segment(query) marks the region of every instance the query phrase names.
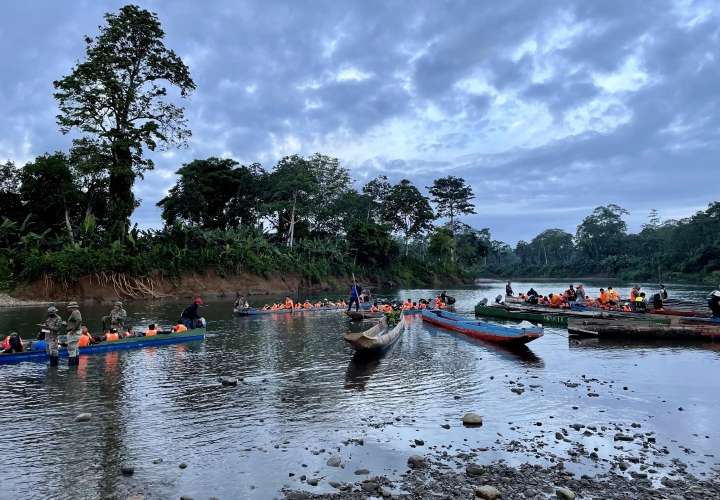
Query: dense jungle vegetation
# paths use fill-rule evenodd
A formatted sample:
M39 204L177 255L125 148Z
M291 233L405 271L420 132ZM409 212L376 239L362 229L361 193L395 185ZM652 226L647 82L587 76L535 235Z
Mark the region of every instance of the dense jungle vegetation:
M475 229L461 222L462 216L475 213L472 189L460 177L446 176L420 188L405 178L394 184L383 175L358 188L338 159L321 154L285 157L269 169L259 164L241 165L229 158L197 159L179 167L177 183L159 203L165 227L154 230L140 230L129 222L138 204L132 186L154 165L147 151L186 145L191 135L180 102L196 88L189 69L175 53L164 46L164 35L157 15L131 4L105 16L106 23L96 37L87 37L86 58L54 84L60 132L74 134L70 151L45 154L22 166L9 162L0 166L0 288L40 279L71 283L86 275L115 272L134 277L171 276L214 269L222 275L299 273L310 282L354 273L363 279L412 285L478 277L605 275L635 280L673 279L720 280L720 203L714 203L688 219L661 221L654 212L639 234L628 234L622 207L610 205L597 208L580 223L574 235L560 229L548 229L529 242L521 241L514 247L492 239L489 229Z

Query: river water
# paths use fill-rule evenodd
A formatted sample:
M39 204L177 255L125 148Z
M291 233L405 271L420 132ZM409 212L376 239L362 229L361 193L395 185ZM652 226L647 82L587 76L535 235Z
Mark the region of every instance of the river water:
M659 478L663 464L680 457L696 474L705 474L720 462L720 402L720 345L614 344L570 341L565 330L545 328L545 336L519 351L509 351L423 324L419 317L411 320L402 338L381 360L359 361L341 339L350 324L341 313L327 312L290 316L233 318L230 302L217 301L204 307L209 334L205 342L83 357L78 369L69 370L65 362L57 371L37 363L0 365L2 438L0 442L0 464L3 469L0 498L71 498L106 499L141 493L150 498L210 498L274 498L285 488L333 491L327 481L356 481L358 468L397 477L405 470L407 457L431 449L457 452L481 448L485 462L504 459L512 464L566 460L567 469L588 474L607 468L614 457L645 453L631 444L617 445L611 432L574 436L589 449L597 448L598 461L568 455L568 443L553 440L554 433L573 424L629 427L633 422L642 433L655 433L658 445L667 449L657 465ZM185 304L159 302L128 305L130 323L143 327L152 322L170 324ZM0 310L0 331L15 330L29 338L44 315L42 307ZM487 283L471 289L453 290L459 312L470 315L477 300L503 293L505 283ZM516 292L532 286L541 293L564 290L566 283L517 283ZM435 296L439 290L400 290L386 295L403 299ZM463 428L460 418L469 410L484 416L482 428ZM82 307L92 332L107 308ZM675 297L703 298L707 289L671 287ZM217 380L224 374L244 379L237 387L222 387ZM73 418L83 411L94 415L89 423L76 423ZM301 475L323 479L314 488L301 481ZM136 468L133 476L123 476L119 468L126 463ZM341 458L341 469L325 465L333 454ZM510 392L522 383L523 393Z

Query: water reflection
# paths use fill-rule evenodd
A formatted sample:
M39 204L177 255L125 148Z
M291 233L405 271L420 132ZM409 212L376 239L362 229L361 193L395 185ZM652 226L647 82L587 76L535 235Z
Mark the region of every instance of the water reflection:
M371 355L358 353L355 353L351 359L348 365L345 377L345 389L364 391L367 383L371 377L377 370L380 365L383 356L380 354Z
M642 349L675 350L679 351L688 350L707 350L720 352L720 342L705 342L676 340L654 339L647 339L643 340L633 339L589 338L570 336L568 338L568 346L573 349L590 349L623 350Z

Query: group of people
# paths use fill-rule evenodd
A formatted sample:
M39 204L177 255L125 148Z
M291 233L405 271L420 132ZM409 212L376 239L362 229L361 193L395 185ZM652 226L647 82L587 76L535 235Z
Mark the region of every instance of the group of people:
M627 312L634 311L646 311L648 305L646 293L642 291L640 286L635 286L631 289L628 299L624 300L613 287L600 288L598 297L594 298L586 294L583 284L574 285L570 284L567 290L561 293L551 293L545 296L541 295L531 287L526 293L520 293L517 297L529 304L547 306L555 308L569 308L573 305L604 309L619 309ZM652 305L655 310L662 310L664 301L669 297L666 287L661 284L658 292L652 296ZM511 282L506 284L506 296L514 297Z
M150 337L162 334L182 333L192 329L204 326L204 320L198 311L203 302L198 295L191 305L182 312L180 320L169 330L164 330L155 323L149 324L147 328L138 332L131 326L124 326L128 315L121 301L115 302L109 314L102 318L103 335L98 336L92 335L84 321L77 301L67 302L68 315L66 320L60 316L58 308L54 305L48 306L46 319L41 325L41 330L35 341L26 346L21 337L14 331L2 341L0 353L19 353L29 349L35 351L46 351L51 366L59 366L60 335L65 335L64 343L67 347L69 367L78 365L79 349L104 342L112 342L133 337Z

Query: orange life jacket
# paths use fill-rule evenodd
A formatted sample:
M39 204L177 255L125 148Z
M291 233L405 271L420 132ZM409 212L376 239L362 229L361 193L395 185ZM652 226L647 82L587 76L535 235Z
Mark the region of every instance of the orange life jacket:
M11 338L10 336L6 336L2 344L2 349L5 350L9 350L11 347ZM21 338L17 337L19 338L20 345L23 349L24 351L24 344Z
M608 298L607 293L603 291L603 292L600 293L598 300L600 303L604 305L605 304L608 302Z
M187 327L183 324L178 324L174 327L174 331L177 333L182 333L187 331Z
M106 336L106 341L115 341L119 340L119 335L116 333L107 333Z
M312 304L306 301L303 305L303 308L306 309L311 309L313 307Z
M82 348L84 347L88 347L91 343L91 338L89 334L82 334L79 339L78 342L78 347Z
M390 305L387 304L383 306L383 312L389 313L392 312L393 309L392 308Z
M294 307L294 303L291 298L290 300L289 298L285 300L285 308L288 309L293 309Z
M145 331L145 336L148 337L155 336L157 335L157 331L156 329L154 330L149 329Z

